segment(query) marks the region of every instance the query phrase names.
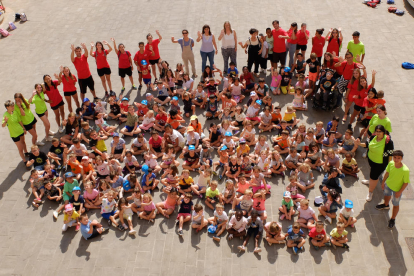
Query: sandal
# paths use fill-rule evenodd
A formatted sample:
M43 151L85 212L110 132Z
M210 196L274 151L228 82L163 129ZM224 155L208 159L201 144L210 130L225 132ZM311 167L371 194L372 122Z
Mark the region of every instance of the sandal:
M39 207L39 203L38 205L37 203L33 201L32 204L35 208L38 208Z

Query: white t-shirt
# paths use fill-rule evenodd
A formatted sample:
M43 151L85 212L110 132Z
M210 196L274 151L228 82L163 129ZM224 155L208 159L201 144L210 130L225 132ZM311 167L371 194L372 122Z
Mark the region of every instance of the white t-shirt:
M345 205L341 210L340 212L343 216L347 218L355 216L354 215L354 211L352 208L351 211L348 212L345 207Z
M207 187L208 181L209 179L210 181L210 177L204 177L203 173L202 175L201 173L198 179L197 184L200 187Z
M189 90L191 86L192 83L194 82L192 78L191 77L188 81L184 81L183 86L183 87L185 90Z
M112 212L112 211L116 204L116 201L113 199L110 203L107 198L103 198L102 201L101 210L101 214L105 213L109 213Z
M69 151L71 151L77 156L84 156L83 150L84 151L88 150L87 149L85 145L84 144L80 144L80 147L78 148L74 146L76 145L72 145L69 149Z
M202 216L197 217L199 218L193 219L198 215L193 209L192 215L193 221L192 219L193 223L201 223ZM203 215L205 219L205 213L203 210Z
M172 135L171 133L170 138L174 143L177 138L178 138L179 144L182 143L186 142L185 141L185 140L181 133L178 131L174 129Z
M228 141L225 139L224 138L222 144L227 146L229 148L233 148L235 147L235 143L233 139L230 139L230 141Z
M255 117L256 115L256 111L257 113L260 109L260 106L259 108L255 108L254 105L255 104L251 104L248 108L246 112L246 117Z
M216 212L218 211L214 211L214 217L216 217L218 224L220 224L229 219L228 218L228 217L225 211L223 211L222 215L220 215Z
M190 145L195 145L198 140L200 140L200 137L199 133L195 132L194 132L193 136L187 135L187 144Z
M133 145L137 147L141 147L145 144L146 146L148 143L148 142L144 136L143 141L141 144L138 140L138 138L135 138L132 143Z
M262 51L261 55L263 59L264 57L265 59L267 50L269 48L268 44L265 40L263 43Z
M306 219L311 219L315 213L313 209L309 206L308 209L304 210L300 207L298 209L299 213L300 211L300 216L298 217Z
M243 133L244 138L248 138L251 139L253 134L253 137L256 133L255 127L254 129L253 127L251 131L250 131L246 129L244 131L244 135Z
M265 124L269 124L272 120L272 116L270 112L269 115L266 115L264 111L263 111L261 112L260 112L259 116L261 117L261 121Z
M239 114L236 113L235 116L236 121L240 122L245 121L243 120L247 117L246 116L243 112Z
M255 150L259 151L266 150L270 149L270 147L267 141L266 140L263 146L259 143L261 142L257 142L255 146Z
M142 124L147 125L151 123L154 123L155 122L155 118L154 117L148 118L150 117L145 117L145 115L142 123Z

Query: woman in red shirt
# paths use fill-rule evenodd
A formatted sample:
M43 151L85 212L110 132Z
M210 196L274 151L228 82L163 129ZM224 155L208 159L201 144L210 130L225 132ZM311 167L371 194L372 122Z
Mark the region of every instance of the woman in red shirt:
M339 52L342 45L343 38L341 30L341 28L335 29L337 28L331 28L328 33L326 37L326 41L328 41L328 44L326 52L332 53L334 55L339 55Z
M307 28L307 24L306 23L302 23L301 26L301 30L300 30L296 33L297 41L295 56L296 58L296 54L299 53L300 50L302 54L304 59L306 60L305 55L307 49L307 45L309 37L309 31L305 28Z
M152 34L148 33L146 37L147 39L147 43L145 46L145 51L150 52L152 53L149 56L149 62L151 65L151 67L155 80L157 80L156 71L156 67L158 67L158 70L161 75L161 60L158 46L162 39L162 37L159 32L160 31L156 30L156 34L158 35L158 39L153 39L153 38Z
M52 110L54 111L55 117L56 122L59 127L59 132L63 134L63 127L61 124L61 119L64 120L65 118L64 102L57 87L57 86L61 84L60 80L52 80L52 78L48 75L44 75L43 78L44 83L43 86L43 92L48 96L48 100L44 100L50 104ZM56 74L54 74L55 78L59 79L59 76Z
M109 95L107 87L108 84L110 92L114 92L112 90L111 78L110 80L111 70L109 64L107 60L107 55L112 51L112 47L105 41L103 41L103 43L99 41L94 44L93 41L91 44L90 55L95 58L97 66L97 71L100 78L105 91L105 96ZM110 50L105 50L103 44L107 45L109 49ZM95 45L96 50L94 53L93 49Z
M298 29L296 21L291 24L291 26L287 33L288 33L289 39L287 39L286 43L286 47L287 51L289 54L289 67L292 67L294 63L295 56L297 44L297 33Z
M318 61L321 63L323 54L323 50L326 40L325 42L325 37L322 36L324 30L322 27L321 29L317 29L315 35L312 39L312 48L311 53L315 53L317 56Z
M80 105L78 98L77 91L75 85L77 81L77 79L75 75L73 75L68 67L64 67L60 67L59 81L62 82L65 99L68 105L68 108L69 112L73 112L71 100L72 96L74 100L77 107L79 109Z
M354 110L351 116L350 121L348 128L351 128L355 117L359 116L360 113L365 114L364 99L368 96L368 92L373 88L374 88L376 71L372 69L372 81L370 85L369 86L365 76L360 77L357 93L358 94L354 95L354 100L355 104L354 106Z
M363 69L364 73L361 77L361 73L359 67L358 69L354 69L352 77L347 86L347 90L344 98L345 104L346 102L344 114L342 121L345 122L349 113L349 111L351 107L355 100L355 96L359 94L360 79L363 75L366 79L366 71L367 70Z
M113 42L115 51L118 57L119 63L118 68L119 66L119 75L121 79L122 87L121 92L122 94L125 90L125 77L127 74L132 85L132 89L136 90L137 88L135 84L132 76L133 66L132 60L130 52L125 50L125 48L124 44L120 43L117 49L116 43L114 38L110 38Z

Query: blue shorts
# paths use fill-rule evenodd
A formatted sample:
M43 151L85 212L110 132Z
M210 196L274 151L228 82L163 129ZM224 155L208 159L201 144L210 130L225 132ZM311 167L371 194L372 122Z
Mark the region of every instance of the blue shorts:
M39 166L35 166L34 169L40 171L44 170L44 165L37 165Z
M126 125L125 127L127 131L128 132L132 132L134 128L135 127L131 127Z
M352 145L353 146L349 145L343 145L343 147L346 151L350 151L355 147Z
M116 212L114 209L113 211L112 211L109 213L103 213L101 214L104 219L109 220L111 216L114 216Z
M391 199L393 206L399 206L399 201L400 203L401 196L397 198L396 196L395 198L395 194L396 192L392 190L388 187L387 183L385 183L384 194L384 196L392 196L392 199Z
M143 80L144 84L149 85L151 82L151 78L148 79L144 78Z

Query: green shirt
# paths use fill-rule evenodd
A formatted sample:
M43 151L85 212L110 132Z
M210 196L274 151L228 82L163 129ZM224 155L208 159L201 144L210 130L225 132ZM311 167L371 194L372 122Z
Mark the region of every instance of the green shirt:
M397 168L395 167L395 163L396 162L393 161L389 162L386 168L386 172L390 173L386 181L386 185L392 190L396 192L400 191L400 190L404 183L410 183L409 174L409 169L404 163L401 168Z
M130 127L135 127L135 123L138 122L138 118L137 114L131 115L128 111L126 125Z
M206 190L206 197L213 198L219 195L220 193L218 189L216 188L213 192L210 187Z
M285 205L287 209L289 209L293 207L294 205L293 206L293 202L292 198L289 202L286 202L283 198L282 201L282 205Z
M273 54L273 50L274 40L273 35L270 39L267 35L266 37L266 42L267 42L269 47L269 51L268 54Z
M21 105L24 111L25 115L24 117L23 115L22 117L20 108L19 108L16 104L14 109L16 114L17 115L21 117L21 122L22 120L23 125L27 125L33 122L34 118L34 116L30 109L30 105L29 108L25 108L25 105L23 104Z
M350 40L348 43L347 48L353 55L354 62L356 62L356 56L359 55L362 59L362 55L365 54L365 47L363 43L361 42L360 42L357 44L355 44L353 40Z
M15 138L19 136L24 133L24 129L22 127L19 122L21 122L21 117L15 112L12 114L5 112L3 116L3 119L2 124L3 122L4 124L6 116L8 118L7 125L10 135L13 138Z
M63 193L62 195L64 200L69 200L70 198L66 193L68 192L71 196L73 195L72 192L74 187L79 185L78 181L75 178L72 183L66 182L65 182L64 186Z
M369 123L370 127L369 126L369 131L373 134L374 134L375 128L378 125L383 125L386 130L390 133L392 132L391 122L389 118L387 117L384 119L380 119L377 113L371 119Z
M103 152L107 152L107 148L105 143L104 140L98 140L96 147L99 151Z
M377 136L375 136L375 138L371 140L368 147L369 147L368 156L371 161L378 164L382 164L383 162L383 156L385 145L386 137L384 136L382 140L378 142L377 140Z
M345 230L343 230L343 231L340 235L337 231L337 228L335 228L330 232L330 236L337 238L340 238L347 235L349 233Z
M44 94L42 91L40 94L40 98L37 94L32 98L32 103L30 104L35 104L35 112L38 114L42 114L47 111L47 108L45 100Z

